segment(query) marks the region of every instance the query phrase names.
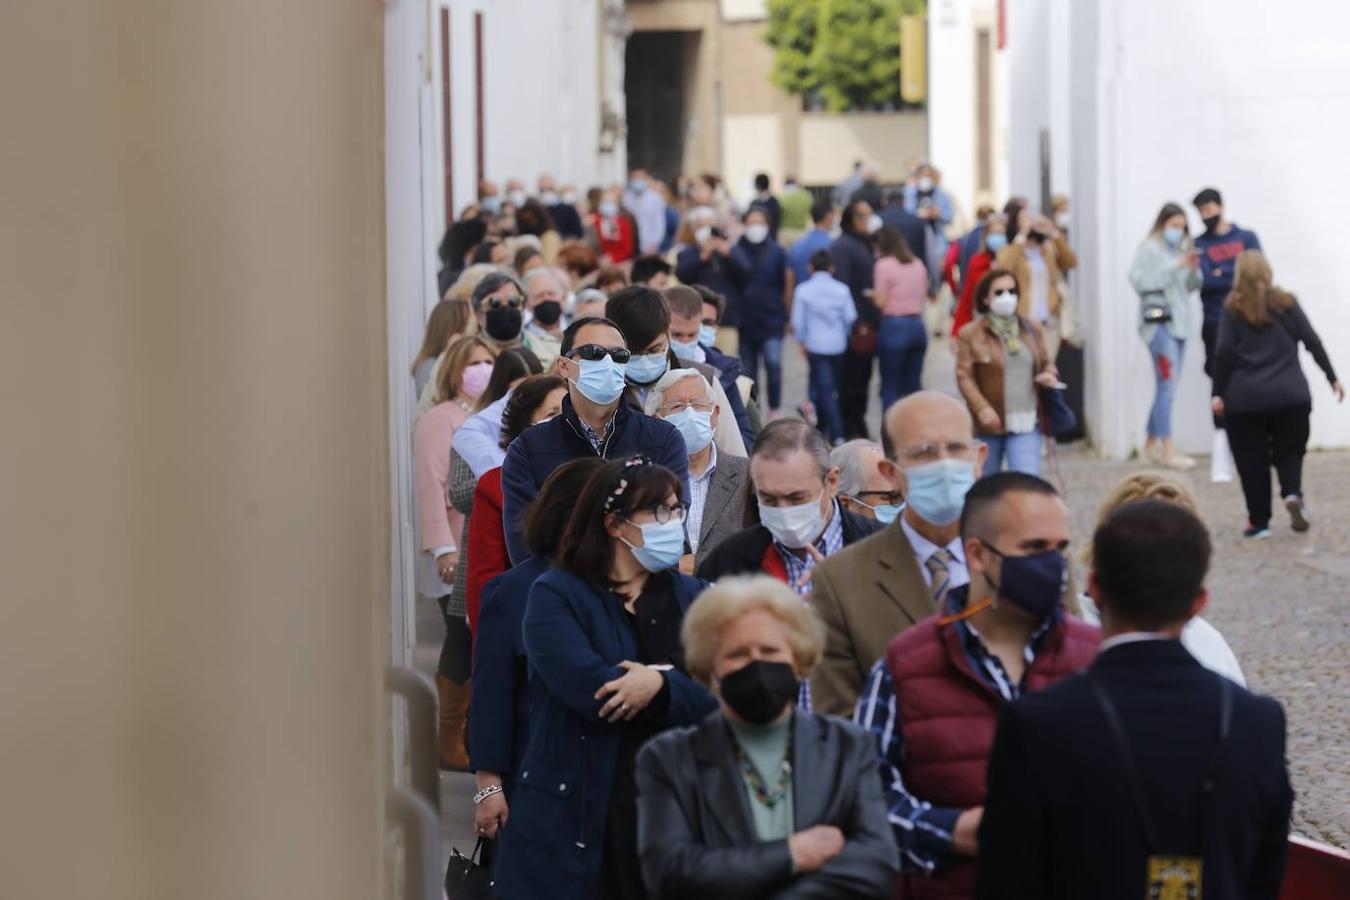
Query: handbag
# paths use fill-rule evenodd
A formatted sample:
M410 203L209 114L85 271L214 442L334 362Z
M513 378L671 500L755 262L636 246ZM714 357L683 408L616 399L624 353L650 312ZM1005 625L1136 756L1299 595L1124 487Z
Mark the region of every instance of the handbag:
M1172 321L1172 315L1169 308L1165 306L1153 305L1145 304L1142 309L1142 316L1144 325L1152 325L1166 323Z
M1057 439L1071 437L1077 431L1078 422L1061 389L1038 386L1043 432Z
M452 849L444 881L445 894L451 900L489 900L492 896L492 880L489 866L482 863L481 859L486 838L480 836L471 855L467 857L463 856L457 848Z
M849 350L857 356L871 356L876 354L879 343L879 332L876 324L859 318L854 323L851 330L849 341Z

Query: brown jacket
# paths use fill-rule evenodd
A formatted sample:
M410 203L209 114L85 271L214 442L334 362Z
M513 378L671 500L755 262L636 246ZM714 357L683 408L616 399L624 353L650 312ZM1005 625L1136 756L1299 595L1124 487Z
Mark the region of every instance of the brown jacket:
M812 709L818 713L851 717L871 667L884 655L891 640L900 632L934 613L933 597L899 521L829 557L813 569L811 605L824 624L826 637L823 657L810 678Z
M1065 241L1062 238L1042 243L1042 252L1048 271L1048 305L1052 316L1059 314L1062 299L1059 288L1064 273L1076 267L1077 257ZM1019 315L1026 317L1031 316L1031 268L1024 246L1020 243L1010 243L997 253L997 266L1010 270L1016 278L1019 291Z
M992 330L986 317L981 317L963 327L958 339L956 374L957 385L975 420L977 431L982 434L1004 433L986 428L980 423L979 416L986 408L992 408L999 417L1000 429L1006 428L1004 405L1004 358L1002 342ZM1026 318L1019 317L1022 338L1035 355L1034 371L1038 374L1054 368L1046 354L1040 327Z

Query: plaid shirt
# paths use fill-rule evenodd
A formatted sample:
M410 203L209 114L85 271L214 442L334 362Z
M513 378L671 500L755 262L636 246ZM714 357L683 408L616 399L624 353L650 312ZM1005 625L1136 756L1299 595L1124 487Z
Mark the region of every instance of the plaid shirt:
M809 596L811 592L811 581L804 576L814 568L815 558L807 552L800 556L776 541L772 544L784 563L787 573L789 585L801 596ZM836 499L833 503L831 520L814 546L825 559L844 548L841 508ZM806 712L811 710L810 688L808 679L802 679L798 707Z
M854 714L854 722L870 731L877 741L882 758L883 779L887 796L888 814L901 854L902 870L932 873L949 857L956 820L964 809L935 806L915 796L906 788L903 777L905 755L894 682L884 656L871 669ZM973 670L1007 703L1019 696L1021 685L1012 680L1000 660L990 650L968 619L953 624L960 632L963 647ZM1046 636L1059 620L1060 614L1056 613L1032 633L1023 651L1028 672ZM956 588L948 597L946 615L958 612L966 606L966 588Z
M577 420L583 429L583 433L590 443L597 456L602 456L602 449L604 441L612 434L615 419L613 415L605 425L603 434L598 434L591 426L578 416Z
M711 452L710 463L702 476L694 476L691 471L689 478L690 502L686 525L687 538L692 551L697 552L706 503L711 481L717 465L717 450L715 442L709 445Z

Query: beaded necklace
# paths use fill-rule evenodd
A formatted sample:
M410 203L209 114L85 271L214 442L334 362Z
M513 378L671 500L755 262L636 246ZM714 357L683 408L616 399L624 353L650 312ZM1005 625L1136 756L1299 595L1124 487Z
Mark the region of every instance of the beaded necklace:
M759 772L743 750L738 741L733 741L737 763L741 767L743 775L754 794L756 800L767 809L772 809L786 799L791 783L792 772L793 738L790 731L777 785L770 791Z

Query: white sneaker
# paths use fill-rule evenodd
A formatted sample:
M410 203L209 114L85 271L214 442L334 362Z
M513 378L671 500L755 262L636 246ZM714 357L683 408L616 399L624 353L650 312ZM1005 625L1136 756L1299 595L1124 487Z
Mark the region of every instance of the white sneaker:
M1211 482L1216 483L1231 483L1234 477L1233 464L1229 444L1225 430L1216 430L1213 440L1211 458Z

